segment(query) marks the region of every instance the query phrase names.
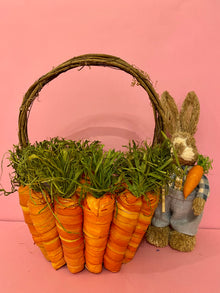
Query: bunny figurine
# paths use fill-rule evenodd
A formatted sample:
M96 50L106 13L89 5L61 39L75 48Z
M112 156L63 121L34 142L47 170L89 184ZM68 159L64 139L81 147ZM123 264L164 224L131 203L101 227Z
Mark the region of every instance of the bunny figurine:
M198 157L198 153L194 137L197 127L200 111L200 107L198 99L194 92L189 92L186 97L179 112L175 102L168 92L163 92L161 99L161 103L163 107L165 115L165 131L170 138L182 168L180 169L185 171L183 176L175 175L168 189L168 193L165 199L165 212L162 212L162 203L159 204L155 212L151 225L147 231L146 238L149 243L158 247L164 247L168 245L174 249L185 252L194 250L196 240L196 235L202 216L205 203L209 195L209 185L207 177L203 175L198 185L185 200L183 193L183 185L188 172L196 162Z

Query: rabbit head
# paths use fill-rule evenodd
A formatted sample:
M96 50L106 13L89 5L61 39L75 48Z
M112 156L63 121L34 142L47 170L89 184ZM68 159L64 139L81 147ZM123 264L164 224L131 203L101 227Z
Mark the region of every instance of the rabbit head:
M185 165L193 165L196 161L198 157L198 152L195 141L194 136L197 129L197 125L199 120L200 108L199 100L194 92L189 92L186 97L179 112L176 104L174 100L167 91L162 94L161 101L164 111L164 121L165 131L170 137L177 154L180 164Z

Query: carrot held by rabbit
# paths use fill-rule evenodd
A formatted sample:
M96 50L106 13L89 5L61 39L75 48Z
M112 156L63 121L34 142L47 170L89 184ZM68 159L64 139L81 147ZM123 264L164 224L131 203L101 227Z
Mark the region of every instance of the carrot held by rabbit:
M196 188L201 180L203 175L208 173L211 168L212 170L212 160L208 157L202 156L204 155L199 154L198 156L197 165L193 166L188 173L184 185L183 189L184 197L187 198L190 193Z
M203 172L203 167L199 165L195 165L190 170L187 175L185 183L184 182L183 193L185 198L185 200L197 186L199 183L203 175L204 171Z

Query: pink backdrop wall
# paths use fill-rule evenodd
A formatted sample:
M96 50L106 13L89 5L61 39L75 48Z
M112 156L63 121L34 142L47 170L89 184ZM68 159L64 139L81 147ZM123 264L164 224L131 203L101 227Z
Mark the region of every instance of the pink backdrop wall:
M214 159L213 168L209 175L211 194L207 203L201 227L208 228L220 228L219 196L220 182L218 177L220 157L217 144L220 140L219 95L219 80L220 23L219 14L220 4L218 0L147 0L105 1L101 0L85 1L55 0L0 0L0 25L1 37L0 56L1 60L0 73L1 80L0 117L0 157L18 141L17 134L18 111L24 94L34 81L57 65L75 56L87 53L104 53L118 56L145 71L149 74L159 94L167 90L173 95L180 106L188 91L195 90L201 102L201 114L196 138L200 152L209 155ZM123 72L106 68L96 68L69 71L53 81L43 89L31 112L29 123L29 137L31 141L39 140L57 135L71 138L86 137L90 139L100 139L109 147L119 148L130 139L151 139L154 124L152 110L146 93L139 87L131 87L132 78ZM0 197L0 220L23 220L18 203L17 193L7 198ZM1 181L5 188L9 187L8 173L4 162L4 171Z

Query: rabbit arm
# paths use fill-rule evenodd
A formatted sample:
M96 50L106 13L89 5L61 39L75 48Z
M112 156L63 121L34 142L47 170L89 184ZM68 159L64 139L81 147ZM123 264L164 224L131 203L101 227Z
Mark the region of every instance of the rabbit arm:
M203 176L198 186L198 190L196 196L196 197L193 202L193 207L194 215L196 216L200 215L203 211L206 201L209 195L209 183L207 177L203 175Z
M198 190L196 196L198 198L202 198L206 201L209 196L210 193L209 182L206 176L204 175L203 175L198 186Z
M203 212L205 204L206 201L202 198L198 197L194 199L193 202L193 211L195 216L198 216Z

